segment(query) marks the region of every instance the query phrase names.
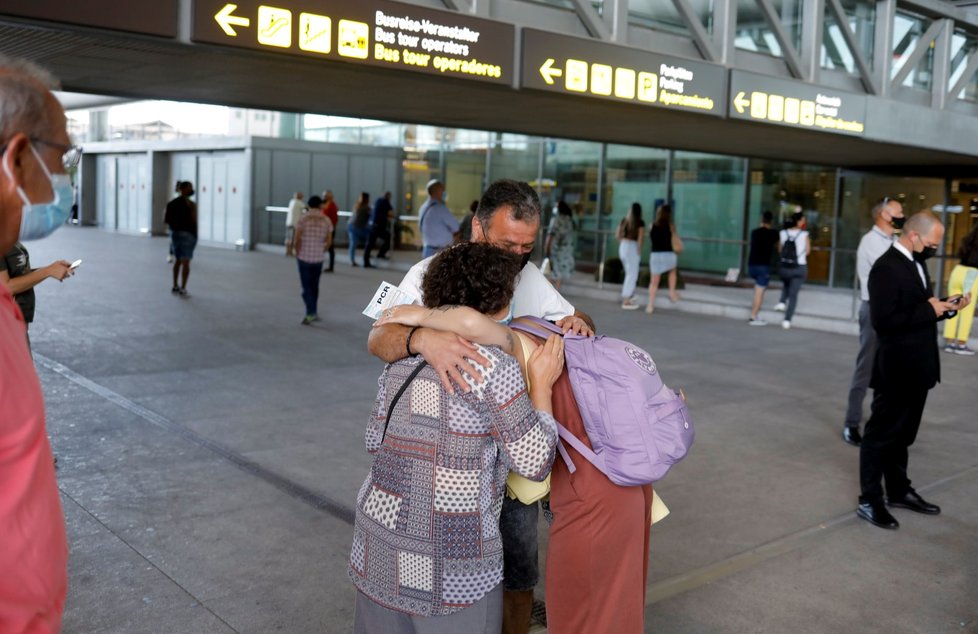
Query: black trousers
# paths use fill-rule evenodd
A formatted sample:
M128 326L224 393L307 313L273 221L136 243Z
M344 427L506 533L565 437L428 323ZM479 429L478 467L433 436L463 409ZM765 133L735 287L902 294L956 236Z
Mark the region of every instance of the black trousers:
M860 464L861 502L882 502L884 479L887 497L899 498L911 490L911 482L907 475L908 459L908 449L914 442L918 431L927 396L928 390L910 388L906 389L874 390L870 418L866 425L860 449Z
M379 228L370 227L368 237L364 252L364 260L365 264L370 264L370 253L376 244L377 239L382 240L380 248L377 254L377 257L384 258L389 250L391 245L391 234L386 228Z

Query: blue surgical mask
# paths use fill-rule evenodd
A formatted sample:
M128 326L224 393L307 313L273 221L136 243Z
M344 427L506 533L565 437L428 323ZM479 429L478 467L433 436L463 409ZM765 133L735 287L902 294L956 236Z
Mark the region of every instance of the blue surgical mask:
M502 320L497 320L497 323L508 326L514 318L514 310L513 305L511 302L509 306L509 311L507 317Z
M52 201L45 203L32 203L22 188L18 186L18 192L24 203L19 238L20 242L41 239L47 237L66 222L70 215L73 198L73 192L70 177L66 174L51 174L47 167L32 145L31 150L38 161L42 169L49 179L54 197ZM5 162L4 167L7 177L12 179L12 175L7 168Z

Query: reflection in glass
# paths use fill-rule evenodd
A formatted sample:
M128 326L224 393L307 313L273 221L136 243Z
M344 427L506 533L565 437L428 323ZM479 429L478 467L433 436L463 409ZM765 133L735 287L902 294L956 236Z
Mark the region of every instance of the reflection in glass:
M893 61L891 65L891 80L903 68L911 54L916 50L917 46L927 46L926 52L914 69L910 71L902 83L903 86L927 91L931 90L934 51L931 42L921 42L921 38L931 24L927 19L899 11L895 16L893 38Z
M691 31L673 2L662 2L658 0L628 0L629 21L633 24L655 30L662 31L684 36L691 36ZM713 2L709 0L691 0L690 5L698 17L702 26L708 33L712 33Z
M545 142L543 178L551 184L552 191L550 205L560 200L567 202L574 214L574 220L578 230L578 251L576 257L579 262L599 262L601 255L600 243L598 239L599 231L602 227L598 213L598 179L602 145L592 142L549 139Z
M669 150L619 145L608 145L606 150L603 205L606 213L603 227L608 231L605 235L605 253L610 254L618 253L614 232L635 201L642 206L646 226L650 226L657 205L665 201L667 194L668 164ZM644 260L649 248L647 240L641 255Z
M675 225L686 247L680 258L680 268L693 268L700 271L726 273L729 268L739 268L742 257L744 174L747 162L744 158L693 152L676 151L673 160L673 196Z
M972 55L978 53L978 37L957 29L952 37L951 47L950 64L951 69L948 86L953 87L960 80L966 69L967 64ZM969 79L962 90L956 96L957 98L972 101L978 101L978 72L975 72Z
M783 56L782 50L769 23L755 0L737 0L737 28L735 42L737 48L771 55L777 57ZM772 0L771 3L780 19L779 24L786 33L789 41L797 51L800 47L802 23L803 0Z
M847 25L840 25L832 11L826 9L821 56L821 64L822 68L843 70L854 75L857 71L854 58L845 40L841 29L848 27L856 41L858 49L872 68L875 27L875 4L857 0L842 0L841 4L847 17Z

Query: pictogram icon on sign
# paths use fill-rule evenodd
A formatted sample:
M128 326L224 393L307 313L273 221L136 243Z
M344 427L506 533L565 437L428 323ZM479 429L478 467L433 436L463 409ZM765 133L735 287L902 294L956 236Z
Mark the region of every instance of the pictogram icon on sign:
M233 27L236 26L246 28L250 27L250 19L232 15L238 5L228 3L214 16L215 20L225 33L229 36L236 37L237 33Z
M554 85L554 77L559 77L563 74L562 70L553 67L555 60L554 58L548 58L540 68L539 71L545 82L549 85Z
M301 50L326 54L331 51L331 17L308 13L301 13L299 19L299 46Z
M292 11L275 7L260 6L258 10L258 43L265 45L286 48L290 47L292 43Z
M365 23L349 20L340 20L338 26L338 52L341 56L362 59L367 59L369 51L369 25Z

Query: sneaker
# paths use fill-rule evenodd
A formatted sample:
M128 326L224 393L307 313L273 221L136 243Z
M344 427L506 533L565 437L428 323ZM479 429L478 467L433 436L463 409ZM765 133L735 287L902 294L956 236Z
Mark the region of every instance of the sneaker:
M317 314L312 316L312 321L317 322L321 321L321 319Z
M634 303L628 302L623 302L620 307L624 310L635 310L639 308L639 305Z
M943 349L944 352L953 354L956 353L957 347L955 344L946 344Z
M178 292L180 296L185 298L190 297L190 296L186 288L180 288Z
M785 312L786 310L786 304L783 302L779 302L774 306L773 310L779 312Z
M791 327L791 322L785 319L782 323L782 328L788 331Z
M954 354L965 356L976 356L976 351L967 347L965 344L960 344L953 349Z
M767 322L761 319L757 318L751 318L747 323L751 326L766 326Z
M301 325L311 325L315 319L314 320L314 316L308 315L307 315L301 320Z
M171 293L175 294L179 294L180 292L180 291L179 287L175 286L173 286L171 290Z

